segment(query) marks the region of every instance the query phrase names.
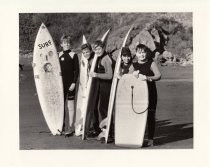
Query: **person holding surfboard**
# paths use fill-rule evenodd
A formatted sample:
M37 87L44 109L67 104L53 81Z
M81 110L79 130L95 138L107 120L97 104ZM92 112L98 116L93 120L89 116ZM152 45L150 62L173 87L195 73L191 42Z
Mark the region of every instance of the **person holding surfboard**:
M87 137L91 137L100 133L99 123L98 116L98 112L94 112L95 108L96 95L95 94L95 89L89 93L93 94L92 95L92 97L91 101L92 105L91 106L90 104L88 109L87 116L86 126ZM82 44L81 49L84 56L84 58L86 58L88 62L87 75L89 75L90 69L92 64L93 58L95 54L92 49L91 45L88 43L84 43L86 44ZM98 82L96 78L94 78L92 85L93 87L97 87L98 83ZM91 124L92 122L92 126L91 128Z
M125 46L124 48L123 46L121 53L122 63L121 63L119 72L116 77L120 79L122 75L130 73L132 73L134 70L132 62L133 58L132 57L131 52L129 48L130 47Z
M95 110L95 115L97 115L98 111L98 109L102 120L106 118L107 116L108 106L110 93L112 80L113 74L112 63L113 63L111 59L105 50L105 42L100 41L102 40L96 40L93 46L95 54L95 56L98 56L95 72L90 72L90 76L94 78L97 78L98 82L98 88L95 88L96 91L97 89L97 94ZM95 119L95 123L98 122L99 119L98 117L96 121ZM99 134L98 132L94 135L98 135Z
M79 73L79 63L77 54L73 52L70 48L71 48L71 41L70 36L64 35L61 38L61 46L63 50L59 53L59 59L61 67L61 71L62 75L64 90L64 107L65 105L64 114L64 121L62 134L63 134L68 137L69 136L73 135L73 121L75 112L74 109L74 108L75 88Z
M153 60L152 57L152 53L150 49L146 46L142 44L138 44L136 47L136 52L137 62L133 63L134 70L133 75L139 79L147 81L148 88L149 94L149 100L148 115L147 119L148 131L148 141L147 146L153 146L154 142L155 124L155 117L157 101L157 91L155 81L157 81L161 79L161 74L157 65Z

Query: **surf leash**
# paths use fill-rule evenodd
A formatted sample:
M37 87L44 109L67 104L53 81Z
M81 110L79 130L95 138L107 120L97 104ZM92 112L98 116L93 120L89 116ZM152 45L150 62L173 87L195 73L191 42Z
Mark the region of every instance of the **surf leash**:
M133 112L137 114L142 114L146 112L148 108L148 107L143 111L138 113L138 112L135 111L133 101L133 92L134 86L132 84L131 89L131 104Z

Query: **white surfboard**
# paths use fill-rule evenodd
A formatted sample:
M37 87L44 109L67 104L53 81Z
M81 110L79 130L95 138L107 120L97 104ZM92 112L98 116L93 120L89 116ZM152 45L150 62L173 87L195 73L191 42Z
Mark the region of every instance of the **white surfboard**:
M60 135L61 131L62 131L64 111L64 104L63 85L60 66L59 60L56 48L52 38L49 32L43 22L40 27L35 41L33 57L33 67L35 83L39 100L44 117L48 126L50 130L53 135Z
M126 147L137 148L142 147L143 143L146 125L147 120L148 106L149 101L148 98L148 91L147 82L142 80L138 79L131 74L124 74L120 80L119 81L117 89L116 98L115 105L116 103L115 110L115 144L122 147Z
M87 89L88 75L88 60L84 57L83 53L81 57L80 69L79 86L77 96L76 113L75 130L75 134L76 136L80 136L82 134L83 120L84 114L84 110L82 108L84 101L85 103L86 97L84 93L85 93L85 89ZM83 43L87 43L85 36L83 34Z
M90 99L91 101L90 95L91 89L93 89L92 85L93 79L93 78L89 76L87 84L87 88L84 91L85 100L83 102L81 110L82 109L81 113L82 111L83 115L83 119L82 122L83 120L82 126L83 124L82 133L82 140L86 139L85 138L85 135L86 131L85 133L86 118L88 107L89 103L90 105ZM90 72L94 72L95 71L96 63L98 58L99 57L95 54L92 62ZM103 36L101 40L102 41L106 41L107 38L110 31L110 28Z
M100 124L100 128L102 128L103 130L102 129L101 135L100 133L99 138L104 137L105 137L105 143L109 142L108 141L108 138L109 134L110 126L112 115L115 98L116 88L118 82L118 78L113 77L110 94L108 109L107 116L104 120L102 120ZM121 48L118 55L115 66L114 75L114 76L118 73L119 73L121 61L121 53L122 49L125 45L128 37L133 27L133 24L127 33L125 37ZM105 128L103 129L103 128L103 127L107 127Z

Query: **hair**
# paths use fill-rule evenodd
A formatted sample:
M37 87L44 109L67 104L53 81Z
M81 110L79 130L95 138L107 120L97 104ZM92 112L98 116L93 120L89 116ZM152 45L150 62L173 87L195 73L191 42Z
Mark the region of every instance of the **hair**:
M130 47L123 47L121 52L121 56L128 55L126 56L133 57L131 56L131 52L129 48Z
M99 46L103 48L104 48L105 44L104 42L100 40L96 40L94 43L93 47L94 45L94 49L95 48Z
M64 35L66 34L62 35L60 41L61 43L65 41L69 42L71 45L72 40L71 42L71 38L70 35Z
M81 49L82 50L86 49L86 48L90 50L91 52L92 50L92 48L90 44L88 43L84 44L82 44Z
M153 54L151 50L146 46L142 44L138 44L136 47L136 51L139 49L144 50L146 53L146 58L148 59L152 59L153 58Z

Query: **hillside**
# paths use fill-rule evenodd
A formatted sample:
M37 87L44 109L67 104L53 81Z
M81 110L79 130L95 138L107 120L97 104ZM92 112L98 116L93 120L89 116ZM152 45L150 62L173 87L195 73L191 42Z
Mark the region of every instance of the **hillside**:
M132 41L141 31L148 23L152 24L157 25L163 29L168 32L169 40L166 47L169 52L177 58L186 58L186 55L192 55L193 49L193 44L192 13L46 13L20 13L19 16L19 40L20 54L25 53L32 52L35 39L38 29L42 22L46 24L54 40L58 50L60 50L59 41L61 34L69 34L72 36L73 46L78 52L79 50L82 39L82 35L84 34L89 42L92 43L98 38L109 28L112 30L108 40L107 46L107 50L116 54L114 51L119 49L121 45L123 39L126 33L132 24L134 24L134 29L131 34L127 42L127 45L131 45Z

